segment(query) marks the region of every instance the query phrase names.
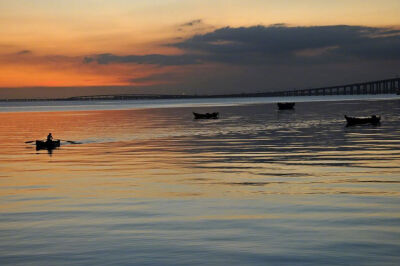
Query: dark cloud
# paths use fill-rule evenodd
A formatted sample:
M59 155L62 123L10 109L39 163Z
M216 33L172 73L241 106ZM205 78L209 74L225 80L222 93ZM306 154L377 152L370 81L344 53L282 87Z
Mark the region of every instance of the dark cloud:
M186 40L169 45L185 50L187 53L200 52L207 55L209 60L225 63L246 64L270 64L282 62L287 63L325 62L343 60L355 58L370 59L400 59L400 30L388 28L381 28L339 25L335 26L289 27L284 24L276 24L267 27L263 26L244 27L236 28L226 27L204 34L198 34Z
M197 19L184 23L183 23L177 26L177 31L182 32L204 32L209 31L212 29L214 29L214 27L205 24L202 19Z
M84 57L83 62L86 64L93 62L95 59L92 57Z
M164 66L179 65L184 65L197 64L201 63L201 56L191 55L193 54L173 55L152 54L148 55L132 55L120 56L112 54L102 54L89 57L85 57L84 60L85 63L89 63L94 61L100 64L121 63L149 64Z
M272 24L268 27L286 27L289 25L285 23L274 23L276 24Z
M148 76L137 78L132 78L127 81L133 83L148 82L168 83L181 79L182 75L178 73L172 72L164 72L166 73L162 73L152 74Z
M304 64L318 64L350 62L352 60L400 60L400 30L389 28L383 28L341 25L331 26L291 27L284 24L276 24L268 26L259 26L234 28L230 27L221 28L204 34L198 34L190 38L166 45L179 48L185 53L181 55L164 55L160 54L140 55L126 55L102 54L84 58L84 62L89 63L94 61L100 64L119 63L153 64L162 66L200 64L207 62L214 62L227 64L248 65ZM201 22L201 20L193 20L182 25L191 26Z
M194 20L181 24L180 27L191 27L202 23L202 20L201 19L198 19Z
M17 51L17 55L23 55L30 54L33 52L30 50L22 50L18 52Z

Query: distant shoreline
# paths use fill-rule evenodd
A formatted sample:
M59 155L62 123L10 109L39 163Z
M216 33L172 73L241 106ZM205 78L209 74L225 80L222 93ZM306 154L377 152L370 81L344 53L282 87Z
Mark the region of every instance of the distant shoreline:
M261 97L286 97L290 98L297 97L303 97L301 96L284 96L273 94L275 93L247 93L235 94L213 95L102 95L86 96L82 96L63 98L43 98L11 99L0 99L0 102L27 102L50 101L85 101L108 100L156 100L179 99L196 99L219 98L238 98ZM372 95L370 94L353 94L356 95ZM316 95L305 95L307 97L314 96ZM326 95L324 97L335 96L333 95ZM379 95L378 93L373 95Z
M145 100L176 99L191 99L214 98L226 98L249 97L273 97L272 93L242 93L240 94L234 94L212 95L150 95L143 95L139 94L133 95L100 95L86 96L82 96L63 98L42 98L12 99L0 99L0 102L19 102L42 101L81 101L104 100Z

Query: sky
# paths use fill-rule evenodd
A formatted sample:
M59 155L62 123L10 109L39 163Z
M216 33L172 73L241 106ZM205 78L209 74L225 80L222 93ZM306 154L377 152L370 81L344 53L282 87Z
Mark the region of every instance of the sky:
M245 1L233 0L112 0L0 0L0 98L32 98L111 94L219 94L257 92L326 86L397 77L400 73L400 0L249 0Z

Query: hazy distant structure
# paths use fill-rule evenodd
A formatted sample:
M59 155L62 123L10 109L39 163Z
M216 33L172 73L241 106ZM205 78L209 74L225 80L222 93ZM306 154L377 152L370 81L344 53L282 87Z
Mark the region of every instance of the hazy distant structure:
M90 100L133 100L156 99L179 99L202 98L213 98L236 97L272 97L295 96L318 96L341 95L351 95L374 94L400 94L400 78L396 78L374 81L327 87L302 89L274 91L253 93L227 94L206 95L174 94L167 95L151 94L129 94L107 95L98 95L78 96L66 98L59 98L19 99L0 99L0 102L5 101L39 101L46 100L59 101Z
M313 96L336 95L348 95L371 94L400 94L400 78L394 78L390 79L383 80L358 83L344 85L327 87L307 89L300 89L285 91L278 91L270 92L268 96Z

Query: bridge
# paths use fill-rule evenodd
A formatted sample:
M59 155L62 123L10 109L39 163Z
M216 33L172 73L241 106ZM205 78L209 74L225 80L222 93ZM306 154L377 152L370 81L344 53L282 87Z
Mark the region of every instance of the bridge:
M351 84L336 86L316 88L306 89L299 89L284 91L275 91L267 93L269 97L270 96L314 96L337 95L348 95L371 94L400 94L400 78L394 78L382 80Z

